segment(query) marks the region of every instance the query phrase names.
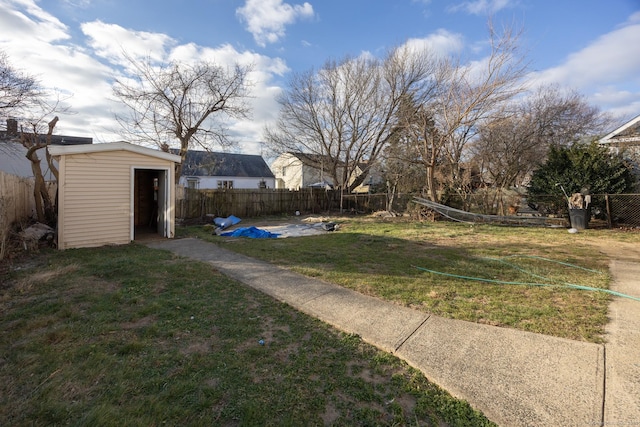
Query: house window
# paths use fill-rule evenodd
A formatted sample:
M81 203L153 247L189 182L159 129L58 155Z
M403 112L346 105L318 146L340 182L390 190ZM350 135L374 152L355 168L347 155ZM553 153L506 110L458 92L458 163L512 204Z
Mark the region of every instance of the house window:
M286 167L283 166L282 169L282 175L283 177L286 176Z
M233 181L231 180L218 180L217 183L218 189L233 189Z
M198 189L199 187L199 180L196 178L187 178L187 188L192 189Z

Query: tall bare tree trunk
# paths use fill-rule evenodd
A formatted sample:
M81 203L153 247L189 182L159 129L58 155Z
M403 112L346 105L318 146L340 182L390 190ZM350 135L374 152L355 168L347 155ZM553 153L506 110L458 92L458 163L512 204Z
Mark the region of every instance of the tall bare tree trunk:
M48 132L44 141L41 141L34 128L34 133L27 134L23 132L21 136L22 145L27 149L26 157L30 160L32 170L34 177L34 199L36 207L36 214L39 222L51 225L55 225L56 217L56 209L51 200L42 171L41 165L41 161L37 154L37 149L46 148L50 144L53 131L58 120L57 115L48 125ZM54 165L50 156L47 151L47 161L52 170L56 179L58 178L58 172Z

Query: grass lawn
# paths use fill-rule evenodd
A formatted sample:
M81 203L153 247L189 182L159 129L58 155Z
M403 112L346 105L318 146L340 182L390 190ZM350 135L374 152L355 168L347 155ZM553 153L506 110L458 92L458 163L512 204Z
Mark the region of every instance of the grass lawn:
M586 230L577 234L569 234L564 228L518 228L445 222L417 222L404 219L382 220L369 217L333 218L340 230L316 236L279 239L253 239L213 236L210 227L191 227L181 230L182 235L194 235L238 252L273 263L306 275L323 279L360 292L445 317L519 329L572 339L598 343L602 342L610 295L605 292L573 289L571 285L607 289L610 279L608 268L609 259L600 252L595 242L637 239L637 234L623 234L608 230Z
M225 277L208 266L135 244L125 246L63 251L45 251L19 270L0 280L0 425L12 426L77 425L219 425L242 426L269 425L395 425L476 426L493 425L463 401L456 400L401 361L362 342L358 337L341 333L262 294ZM374 226L353 222L334 234L311 238L254 242L220 243L367 292L429 308L423 301L441 301L433 307L455 307L458 298L483 304L495 304L492 290L483 302L469 295L474 285L454 282L437 287L428 274L412 269L411 264L434 266L426 261L433 259L443 270L452 259L459 268L476 252L473 247L456 256L455 245L431 242L429 227ZM595 304L598 313L607 298L593 294L578 293L562 301ZM466 228L452 228L448 237L439 232L439 238L454 242L470 233ZM419 294L429 282L428 298ZM413 252L423 253L399 262ZM397 291L412 283L411 290ZM525 288L508 287L515 293Z

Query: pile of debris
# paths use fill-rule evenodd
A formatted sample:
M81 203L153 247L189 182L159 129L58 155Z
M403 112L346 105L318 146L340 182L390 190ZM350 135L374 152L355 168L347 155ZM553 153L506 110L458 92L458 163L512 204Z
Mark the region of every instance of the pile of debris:
M55 246L55 230L51 227L45 224L40 223L36 223L21 231L19 234L23 247L25 251L33 250L37 250L41 244L45 244L48 246Z

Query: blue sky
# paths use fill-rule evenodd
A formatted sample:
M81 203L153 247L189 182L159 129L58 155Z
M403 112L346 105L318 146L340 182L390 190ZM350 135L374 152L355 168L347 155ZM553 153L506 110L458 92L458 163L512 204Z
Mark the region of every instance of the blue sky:
M0 49L6 52L14 66L38 77L45 86L55 88L67 95L73 114L61 114L57 133L93 137L96 142L116 141L114 114L122 108L111 99L111 81L123 74L123 50L132 55L189 61L201 59L213 60L221 64L253 64L252 119L229 122L231 133L239 143L237 152L259 154L262 129L277 117L277 97L291 73L321 67L325 61L363 54L380 55L391 47L411 41L425 44L443 55L461 55L465 61L480 60L487 55L487 20L490 15L496 27L507 25L523 30L520 43L531 68L530 81L535 84L552 83L581 92L592 103L622 119L640 114L640 0L307 0L185 0L180 1L112 0L0 0Z

